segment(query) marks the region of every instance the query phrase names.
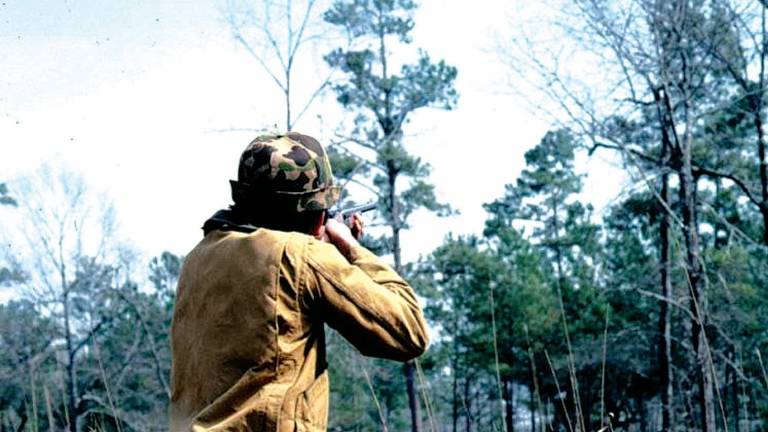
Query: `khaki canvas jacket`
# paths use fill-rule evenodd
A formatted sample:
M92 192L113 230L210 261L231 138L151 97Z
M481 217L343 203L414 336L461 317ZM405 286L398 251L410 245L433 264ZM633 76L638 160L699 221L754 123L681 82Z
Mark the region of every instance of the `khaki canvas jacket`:
M365 355L405 361L424 353L428 339L425 321L413 290L394 270L365 248L353 247L348 260L332 245L303 234L260 229L250 234L231 231L212 231L187 255L179 280L172 327L173 362L171 375L172 389L170 412L171 431L326 431L329 391L325 355L324 323L337 330Z

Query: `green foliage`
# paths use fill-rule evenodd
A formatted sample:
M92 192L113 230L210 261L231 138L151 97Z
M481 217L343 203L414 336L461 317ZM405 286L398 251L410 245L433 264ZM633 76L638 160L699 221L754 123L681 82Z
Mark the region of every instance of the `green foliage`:
M416 209L423 208L444 215L451 213L449 207L436 199L433 186L426 180L430 170L429 165L407 151L403 144L403 127L416 110L427 107L454 108L458 96L453 86L457 71L443 62L432 62L426 52L420 50L415 63L402 65L398 74L392 73L392 58L388 48L390 43L411 43L410 33L414 25L412 15L416 5L410 0L354 0L336 2L325 14L326 21L344 29L353 43L351 49L335 49L324 58L330 66L342 72L345 78L333 85L338 101L346 108L356 114L355 125L350 142L374 153L373 158L366 161L350 152L346 152L343 159L339 151L335 152L341 178L353 175L370 177L373 171L372 186L379 198L382 219L393 229L392 238L382 238L399 261L399 231L408 227L407 220ZM408 183L404 185L397 182L404 177Z
M567 384L570 367L582 379L580 397L588 399L598 393L600 357L594 355L609 306L597 276L602 254L598 228L591 220L591 208L575 199L581 188L581 176L575 173L573 163L577 142L567 130L547 133L539 145L526 153L526 166L515 185L507 185L505 195L486 206L489 215L483 237L449 238L420 266L419 291L428 296L427 312L431 321L439 324L441 337L438 348L454 382L451 404L456 407L462 403L485 406L502 397L509 407L514 387L527 388L529 393L528 410L543 410L545 404L554 403L560 392L548 372L552 366L565 392L570 407L576 398ZM454 411L454 421L494 423L499 420L492 408L487 414ZM461 401L460 387L479 390L490 384L494 390L471 401ZM555 412L556 422L564 422L563 412ZM511 413L507 411L503 420L511 424ZM552 365L545 359L544 352L550 352ZM474 392L469 389L463 397Z
M25 277L23 272L17 268L8 268L2 267L0 270L0 286L7 285L12 285L23 281Z
M44 412L41 406L34 406L29 396L31 387L46 385L41 382L41 371L50 366L53 354L51 337L57 335L56 328L49 318L41 316L32 302L24 300L16 300L0 306L0 326L3 330L0 334L0 402L0 417L8 418L12 426L25 423L36 424L36 416L42 417Z
M77 396L76 412L82 429L137 431L165 430L165 417L169 393L167 380L170 372L170 344L169 335L174 287L182 259L165 251L161 256L152 259L150 266L151 289L141 288L133 280L117 281L117 267L100 264L93 258L81 258L68 289L68 315L62 309L36 304L29 300L12 301L0 307L0 366L0 425L19 427L24 424L31 430L64 429L72 416L62 384L69 362L74 362ZM70 321L71 345L66 345L65 317Z
M330 23L344 28L348 34L362 48L349 50L337 49L326 56L326 61L333 67L338 69L348 76L348 80L334 85L339 102L345 107L356 110L366 119L370 116L377 122L380 129L368 128L367 140L371 142L390 141L396 140L402 132L402 127L411 113L420 108L430 106L440 106L449 110L456 104L457 94L452 85L457 73L456 68L447 65L442 61L433 64L426 52L420 51L416 64L406 64L401 67L400 75L395 75L387 70L390 54L386 49L387 40L392 36L403 43L410 43L410 32L414 25L412 18L415 3L409 0L355 0L336 2L324 17ZM386 159L398 160L397 155L390 155Z
M399 235L420 208L445 216L452 211L436 197L428 163L410 152L404 129L416 111L425 108L454 109L456 69L418 49L407 55L417 5L411 0L339 0L324 15L326 22L346 31L351 44L331 51L325 59L342 77L332 85L339 104L355 116L354 128L328 149L338 178L363 184L379 197L381 222L392 232L363 241L380 255L389 252L425 301L433 341L415 376L424 422L442 430L520 430L605 430L602 416L613 413L612 430L656 431L661 423L662 362L659 353L662 304L670 307L671 323L674 431L702 429L696 408L698 363L691 343L696 307L706 311L703 327L716 386L717 422L737 431L762 431L768 423L768 332L768 251L765 246L759 152L765 109L765 79L753 76L765 51L761 8L752 17L723 2L641 2L625 16L605 16L623 8L624 3L576 2L590 27L587 39L621 36L604 42L623 56L621 83L633 80L632 98L603 118L590 117L584 136L567 129L550 130L525 156L526 166L501 196L486 205L488 217L481 235L450 235L427 257L411 265L400 263ZM66 250L46 257L45 247L33 247L30 262L2 262L0 285L33 293L0 306L0 430L63 430L68 418L79 417L80 430L164 431L169 390L170 345L169 334L174 289L183 258L166 252L150 260L146 279L129 263ZM402 364L362 358L336 332L327 332L331 387L330 430L407 430L410 423ZM622 152L625 169L641 181L610 204L598 218L581 194L584 176L577 171L576 158L587 142ZM681 143L689 132L696 216L686 227L680 193ZM78 210L82 184L63 177L59 183L76 198L68 201L45 200L44 212L33 212L41 233L54 232L57 208ZM691 302L690 269L685 233L700 233L701 305ZM40 196L0 184L0 202L11 214ZM669 298L661 296L662 224L669 216ZM79 244L69 227L75 219L62 218L64 246ZM668 202L660 203L660 184L665 175L670 177ZM684 112L694 118L684 132Z
M397 271L402 272L406 269L401 260L400 231L408 228L409 217L418 209L424 209L447 216L451 211L449 206L437 200L433 186L427 180L430 170L429 165L409 152L403 144L403 127L415 111L427 107L454 108L458 96L453 86L458 71L442 61L433 62L425 51L419 51L416 62L401 65L399 73L393 73L393 61L389 48L392 43L407 44L411 42L410 33L414 25L412 17L416 4L409 0L338 0L325 14L325 21L346 31L351 43L348 49L337 48L324 57L328 64L343 74L343 78L332 86L341 105L355 114L355 124L344 150L331 149L340 177L361 183L376 194L379 204L379 217L391 232L368 240L366 244L392 253ZM393 370L400 367L386 362L375 362L377 373L370 378L380 396L381 414L391 430L401 430L406 427L404 408L408 404L402 397L403 382L394 378L401 375ZM349 145L368 153L367 159L350 150ZM413 375L413 366L409 364L405 372ZM409 400L413 401L418 397L410 391Z
M529 345L525 331L526 327L539 348L544 337L549 336L557 320L554 295L547 285L540 254L513 229L500 246L492 249L482 244L474 237L453 239L449 237L432 255L427 264L421 270L424 275L431 275L432 280L421 280L421 284L428 284L434 287L430 294L427 309L428 316L433 322L441 323L446 331L445 342L451 345L455 356L455 368L474 369L479 367L491 373L495 368L491 308L491 294L493 298L494 318L498 333L496 337L503 370L509 374L527 363L525 353ZM525 368L518 376L527 374Z
M400 364L388 361L365 358L336 332L327 328L327 351L331 392L328 430L379 431L383 422L387 424L389 430L403 430L407 428L405 409L407 405L407 400L402 390L405 386Z
M344 2L337 2L325 13L325 19L330 23L344 27L352 37L358 37L381 34L398 36L402 42L409 42L409 34L414 25L411 14L416 7L415 2L408 0L355 0Z
M17 201L10 196L7 185L4 183L0 183L0 205L6 205L15 206Z

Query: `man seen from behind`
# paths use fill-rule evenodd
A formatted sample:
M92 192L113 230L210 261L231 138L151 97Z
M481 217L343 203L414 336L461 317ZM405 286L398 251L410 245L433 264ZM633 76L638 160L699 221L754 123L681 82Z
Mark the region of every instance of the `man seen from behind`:
M186 257L179 279L172 328L172 390L170 412L171 431L326 431L329 393L325 348L324 323L335 329L365 355L407 361L423 353L427 345L427 329L419 303L411 287L392 268L357 242L363 226L358 214L352 218L352 228L327 216L328 209L337 202L339 193L326 152L316 139L293 132L283 135L267 135L256 138L241 155L237 181L231 181L233 204L229 209L220 211L204 223L204 238Z

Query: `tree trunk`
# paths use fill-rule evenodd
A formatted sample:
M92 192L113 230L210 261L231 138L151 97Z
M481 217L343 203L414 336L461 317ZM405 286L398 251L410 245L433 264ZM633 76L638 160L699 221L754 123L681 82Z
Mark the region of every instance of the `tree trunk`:
M591 386L587 385L582 391L583 396L580 396L580 401L582 409L582 413L583 417L582 424L585 432L599 429L592 424L592 414L596 400L595 393ZM583 382L591 383L596 381L596 378L589 369L585 374L587 375L585 380Z
M738 381L738 377L735 370L731 367L726 370L730 371L730 381L727 385L730 389L731 400L730 398L732 410L732 416L734 424L733 431L738 432L739 430L739 404ZM731 346L730 355L731 361L736 364L735 348Z
M692 140L687 132L682 154L682 168L679 174L679 192L682 205L683 227L685 237L687 281L691 297L691 309L694 313L692 320L692 331L691 340L696 361L696 373L698 381L698 402L700 413L701 428L702 432L715 432L715 418L713 384L713 379L710 369L709 354L704 332L707 322L707 304L706 293L702 284L696 201L696 186L692 172L691 150Z
M453 427L452 431L456 432L456 427L459 420L459 412L458 389L458 378L456 375L456 367L454 366L452 371L453 379L453 396L451 402L452 402L451 417L453 421Z
M458 334L458 319L454 310L452 322L452 333L454 336L452 345L451 362L452 388L452 431L457 432L459 409L458 378L458 368L459 352L458 348L459 344L456 339L456 335Z
M762 218L763 226L763 243L768 247L768 164L766 161L766 147L762 125L761 111L762 101L762 93L759 97L760 100L758 110L755 114L755 127L758 134L758 149L759 171L761 194L761 204L759 207Z
M70 313L69 296L65 286L63 296L63 306L65 339L67 352L66 377L67 386L66 391L67 399L66 403L67 415L67 430L70 432L77 432L77 400L75 361L75 349L73 345L73 339L70 322Z
M690 383L685 389L679 381L677 387L681 389L680 393L683 399L684 414L683 417L685 419L687 430L693 431L697 430L696 412L693 399L695 391L694 387L697 383Z
M639 424L640 431L648 431L647 412L645 402L642 396L638 394L636 401L637 405L638 403L637 409L639 420L640 426Z
M422 429L422 422L419 403L416 393L414 378L415 367L413 361L410 361L404 364L404 371L406 379L407 391L409 398L409 406L411 415L412 431L417 432Z
M723 248L727 243L727 227L724 221L719 218L713 222L712 244L712 248L717 249ZM720 178L713 179L715 185L714 198L714 206L719 206L719 200L722 193L722 179Z
M397 171L390 167L388 173L389 193L388 200L390 205L392 237L392 251L395 271L402 276L403 272L401 257L399 209L398 208L396 196L396 188ZM420 411L420 404L416 392L416 388L414 380L415 370L414 361L410 361L405 364L403 369L406 380L406 387L411 417L412 432L420 432L422 429L422 421Z
M681 76L677 86L682 92L682 103L681 124L684 128L679 147L678 157L679 193L686 250L686 274L690 297L690 308L693 313L692 322L691 342L695 358L695 374L698 386L698 405L702 432L715 432L715 415L713 385L708 346L705 330L708 323L707 300L702 272L698 226L697 191L697 180L693 175L692 159L693 147L693 129L695 121L693 114L693 87L692 78L688 66L693 50L690 39L679 40L681 45L679 55L681 63ZM681 11L684 17L687 13L688 3L681 2ZM669 116L674 115L674 111L668 111Z
M528 345L528 354L530 366L531 378L531 383L529 387L530 395L531 417L531 432L537 432L537 414L541 412L542 416L540 421L541 429L545 430L546 408L542 404L541 397L539 389L537 376L538 374L529 338L527 325L524 328Z
M742 414L741 419L743 426L736 431L746 430L748 429L749 421L749 417L748 400L745 389L745 383L740 381L739 382L739 393L741 394L740 403L741 405L740 410Z
M514 389L512 388L512 384L509 380L505 379L502 382L502 395L503 399L502 402L504 405L504 419L507 432L514 432L514 406L513 402L514 394Z
M554 230L553 234L555 251L558 287L562 298L562 296L564 281L563 260L561 246L559 240L559 226L558 207L558 203L554 201L556 197L553 197L552 205Z
M420 432L422 429L422 420L420 410L420 406L417 394L414 376L415 376L415 361L416 360L405 362L403 369L406 380L406 389L408 397L409 408L411 417L412 432ZM396 258L396 268L398 274L402 274L399 262L399 246L398 246ZM395 238L399 237L399 234L395 236ZM399 241L394 243L399 245Z
M285 94L286 112L286 132L290 132L292 127L291 116L290 93L290 75L287 71L286 76L286 88L284 94Z
M471 408L472 406L470 396L469 398L470 383L469 379L465 379L464 386L464 397L466 413L465 414L465 432L471 432L472 428L472 423Z
M576 375L576 370L570 337L567 322L564 294L565 280L562 246L560 242L559 233L560 226L559 222L558 205L557 197L554 196L551 204L551 208L553 213L554 244L556 260L557 280L557 284L559 301L563 323L564 334L568 351L569 379L573 403L572 407L573 417L573 421L576 425L576 429L579 429L584 432L585 427L579 391L578 382Z
M17 411L19 415L20 418L20 422L16 429L17 432L20 432L24 430L28 421L27 409L25 401L21 403L21 407L22 408Z
M534 388L533 382L529 388L530 404L531 426L531 432L537 432L536 416L537 412L535 401Z
M670 219L669 210L669 175L665 172L661 179L661 197L663 206L659 232L660 240L660 281L662 298L659 302L659 333L658 356L660 375L660 388L662 407L662 432L670 431L673 423L673 386L671 366L672 357L671 342L671 313L668 302L672 297L672 288L669 272L670 268L669 225ZM665 144L663 153L667 153Z
M291 114L291 105L290 101L291 83L291 74L293 59L292 47L293 43L292 9L292 1L288 0L286 4L287 28L288 36L286 42L286 52L287 62L284 69L285 75L285 85L284 89L286 108L286 132L290 132L292 127Z
M766 9L764 6L761 11L761 37L762 43L760 53L760 72L758 86L758 92L754 112L754 122L758 138L757 142L758 150L759 172L761 191L761 205L759 206L763 221L763 242L768 247L768 164L766 160L766 147L764 134L762 126L762 114L763 100L765 88L765 61L768 49L766 33Z

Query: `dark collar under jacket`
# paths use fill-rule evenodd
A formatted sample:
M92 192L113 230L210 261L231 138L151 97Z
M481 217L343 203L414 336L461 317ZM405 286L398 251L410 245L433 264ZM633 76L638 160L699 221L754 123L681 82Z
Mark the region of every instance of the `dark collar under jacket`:
M258 227L246 221L242 214L230 208L228 209L223 209L218 211L205 222L202 228L205 236L213 230L234 231L246 233L251 233L258 229Z

